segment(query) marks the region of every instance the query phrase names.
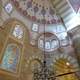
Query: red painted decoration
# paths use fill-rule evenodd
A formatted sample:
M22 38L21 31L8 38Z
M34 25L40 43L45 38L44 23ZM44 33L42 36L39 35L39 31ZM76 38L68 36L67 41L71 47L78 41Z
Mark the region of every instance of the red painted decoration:
M35 21L36 21L36 17L34 16L32 16L32 20Z
M27 16L27 11L25 9L23 12L24 17L25 16Z

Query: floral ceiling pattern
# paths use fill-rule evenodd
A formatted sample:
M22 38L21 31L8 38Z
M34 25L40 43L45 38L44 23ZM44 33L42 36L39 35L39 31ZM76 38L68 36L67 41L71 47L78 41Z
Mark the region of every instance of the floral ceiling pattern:
M31 20L39 23L53 24L60 23L61 20L60 19L56 14L55 10L52 5L50 1L51 0L12 0L13 5L14 5L19 12L25 17L26 17Z

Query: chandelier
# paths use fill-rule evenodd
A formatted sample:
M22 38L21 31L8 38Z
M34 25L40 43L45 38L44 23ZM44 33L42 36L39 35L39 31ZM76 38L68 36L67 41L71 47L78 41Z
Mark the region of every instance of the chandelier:
M40 69L35 69L34 72L33 80L55 80L55 78L50 76L54 76L53 70L52 72L46 65L46 61L45 60L42 64Z

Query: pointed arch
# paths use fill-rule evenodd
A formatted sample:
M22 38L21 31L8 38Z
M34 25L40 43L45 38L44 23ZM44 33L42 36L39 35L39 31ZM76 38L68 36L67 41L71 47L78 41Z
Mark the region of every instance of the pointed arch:
M16 72L17 70L17 66L18 62L20 59L20 51L19 47L15 44L8 44L4 52L4 54L1 64L1 68L11 72Z

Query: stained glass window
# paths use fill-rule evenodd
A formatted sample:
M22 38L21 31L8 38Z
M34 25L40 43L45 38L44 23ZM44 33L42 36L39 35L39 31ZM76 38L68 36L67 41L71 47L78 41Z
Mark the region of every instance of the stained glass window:
M2 68L4 69L12 72L16 72L17 68L18 61L20 57L20 55L19 48L15 45L13 44L9 44L6 49L4 53L4 56L2 60L1 67Z
M51 42L51 48L53 49L57 49L59 46L59 41L55 39L54 38Z
M32 27L32 31L34 32L38 32L38 26L39 28L38 24L33 24Z
M46 41L45 44L45 49L48 49L46 50L51 49L51 45L49 41Z
M13 34L16 38L21 39L23 36L23 30L21 26L22 25L16 25L13 31Z
M11 13L13 8L11 3L7 3L9 4L6 4L5 9L7 13Z
M40 38L38 46L40 46L40 48L43 48L44 44L44 41L41 39Z

